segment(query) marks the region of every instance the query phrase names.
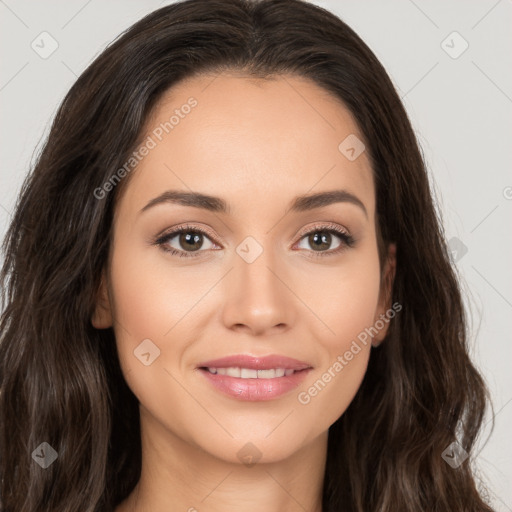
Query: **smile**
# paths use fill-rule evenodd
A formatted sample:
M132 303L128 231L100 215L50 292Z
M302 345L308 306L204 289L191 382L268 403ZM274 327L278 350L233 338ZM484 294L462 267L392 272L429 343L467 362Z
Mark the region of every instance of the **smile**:
M267 379L280 378L280 377L292 375L297 370L280 368L259 370L248 368L233 367L223 368L208 367L207 370L212 374L225 375L238 378L247 379Z
M264 401L278 398L298 387L312 369L312 365L308 362L299 360L283 355L274 354L270 355L236 354L202 362L196 367L206 379L207 383L224 395L243 401Z

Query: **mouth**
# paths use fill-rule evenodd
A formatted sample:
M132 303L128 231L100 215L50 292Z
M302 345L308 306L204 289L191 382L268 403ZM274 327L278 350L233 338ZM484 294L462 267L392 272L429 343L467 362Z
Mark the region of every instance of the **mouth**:
M282 368L258 369L235 367L222 367L218 368L214 367L200 367L199 369L215 375L225 375L231 377L245 379L272 379L284 377L287 377L293 374L306 371L308 369L286 369Z
M236 355L201 363L197 368L214 388L224 394L239 400L250 401L261 401L275 399L295 389L313 368L309 363L286 357L273 355L272 356L256 357L248 355Z

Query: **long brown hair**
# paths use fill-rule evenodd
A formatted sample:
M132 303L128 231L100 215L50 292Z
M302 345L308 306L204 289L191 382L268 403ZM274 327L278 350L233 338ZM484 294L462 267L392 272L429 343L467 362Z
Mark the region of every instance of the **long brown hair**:
M444 239L441 221L432 198L428 176L410 121L388 75L366 44L340 19L328 11L301 0L187 0L154 11L122 34L79 77L59 108L44 147L24 183L3 245L5 257L1 275L3 310L0 322L0 445L1 511L6 512L89 512L110 511L130 493L140 477L141 453L138 402L122 378L112 329L96 330L90 322L101 273L109 257L113 212L121 185L100 198L93 192L113 177L140 141L142 127L162 93L182 79L198 74L237 70L260 79L290 72L310 79L344 103L354 115L366 142L375 181L378 225L383 241L397 245L397 269L391 299L404 307L392 321L385 342L372 350L365 379L347 411L330 427L322 511L491 511L478 493L472 468L472 452L489 398L483 380L468 357L466 320L459 286ZM456 439L470 457L455 469L443 460L442 453ZM44 470L30 455L45 441L59 454L57 460Z

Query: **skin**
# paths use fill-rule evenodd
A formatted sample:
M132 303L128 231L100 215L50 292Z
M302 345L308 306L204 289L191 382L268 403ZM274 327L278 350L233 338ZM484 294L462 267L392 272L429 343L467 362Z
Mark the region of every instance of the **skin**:
M112 250L92 320L96 328L114 327L121 366L127 383L139 400L143 457L142 476L135 490L115 511L261 511L276 512L304 510L320 512L328 429L347 409L364 377L371 347L384 339L388 324L306 405L299 402L298 394L309 389L363 331L391 307L380 276L393 280L395 265L394 246L390 246L383 270L379 266L375 220L375 193L371 167L365 151L351 162L337 148L350 133L363 138L351 114L340 102L308 79L287 75L259 81L234 73L216 76L199 76L178 84L165 94L146 125L146 136L193 95L199 104L138 164L116 207ZM309 362L313 369L300 387L272 401L244 402L219 393L195 367L202 361L239 353L255 355L280 354ZM231 215L171 203L161 204L139 213L149 201L170 189L199 192L223 198L230 204ZM327 222L345 229L355 238L355 244L336 254L313 257L322 250L311 245L304 234ZM211 231L199 251L189 251L177 235L166 245L197 255L189 258L173 256L152 243L163 231L186 224ZM286 212L295 196L345 188L361 200L367 212L351 202L338 203L302 213ZM236 247L249 235L259 242L264 252L250 264L237 254ZM148 337L160 349L160 356L146 367L132 351ZM262 458L253 466L244 465L236 453L249 442L258 448ZM343 241L334 235L323 253L335 251Z

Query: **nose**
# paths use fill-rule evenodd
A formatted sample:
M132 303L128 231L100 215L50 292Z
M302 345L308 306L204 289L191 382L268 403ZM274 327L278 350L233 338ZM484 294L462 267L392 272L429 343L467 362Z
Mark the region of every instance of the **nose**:
M297 300L290 288L288 274L281 266L276 263L272 250L266 248L253 261L242 252L236 254L233 259L233 267L224 281L224 294L222 319L226 328L243 332L256 336L263 336L281 333L290 328L295 321L297 309ZM250 251L254 251L256 247L248 245Z

